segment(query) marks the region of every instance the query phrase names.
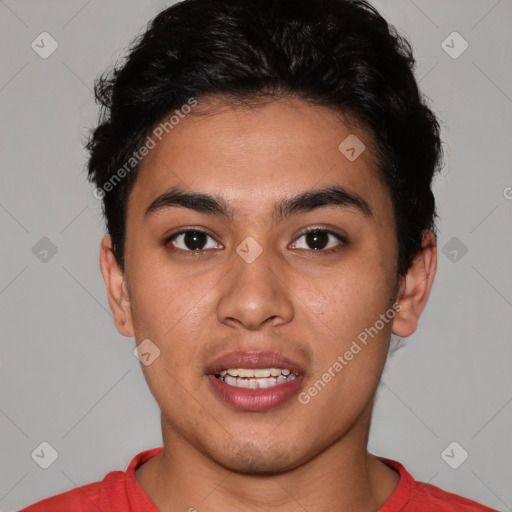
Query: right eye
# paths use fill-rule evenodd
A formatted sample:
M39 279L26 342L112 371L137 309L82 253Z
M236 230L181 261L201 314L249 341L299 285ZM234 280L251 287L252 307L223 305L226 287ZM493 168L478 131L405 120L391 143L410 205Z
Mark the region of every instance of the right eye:
M198 252L210 249L215 249L222 248L222 246L218 247L214 246L204 246L208 244L207 238L211 240L215 243L214 239L204 231L195 229L191 229L178 232L167 239L166 244L170 244L174 247L170 247L172 251Z

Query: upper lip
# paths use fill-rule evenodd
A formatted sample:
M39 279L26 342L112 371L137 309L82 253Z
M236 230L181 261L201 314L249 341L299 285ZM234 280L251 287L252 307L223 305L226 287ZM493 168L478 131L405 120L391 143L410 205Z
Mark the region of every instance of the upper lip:
M301 364L274 351L266 350L268 351L238 351L227 353L218 357L206 367L205 372L208 375L214 375L219 374L222 370L226 370L232 368L244 368L248 369L269 368L275 368L288 369L291 373L304 374L304 368Z

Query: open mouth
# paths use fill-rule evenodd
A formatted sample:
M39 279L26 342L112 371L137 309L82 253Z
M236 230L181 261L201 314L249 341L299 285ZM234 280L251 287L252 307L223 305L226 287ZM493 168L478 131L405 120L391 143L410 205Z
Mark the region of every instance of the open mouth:
M250 389L271 388L291 381L298 377L299 373L294 373L287 369L281 368L261 368L256 369L238 368L230 368L220 371L215 377L226 384L233 387Z
M306 372L302 364L287 357L276 351L271 350L261 351L244 351L240 350L224 354L205 366L204 371L213 392L224 402L234 409L250 412L263 412L280 406L291 400L299 391L304 383Z

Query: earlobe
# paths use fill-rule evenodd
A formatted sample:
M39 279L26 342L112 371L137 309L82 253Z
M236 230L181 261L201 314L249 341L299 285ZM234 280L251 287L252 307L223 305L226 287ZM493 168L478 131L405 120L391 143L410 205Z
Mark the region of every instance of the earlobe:
M408 337L416 330L420 316L426 306L435 276L437 265L437 245L435 237L431 231L424 231L421 250L414 260L406 275L401 280L399 293L397 297L397 301L400 305L397 311L393 324L393 333L401 337Z
M115 326L117 330L122 336L133 337L134 335L130 301L125 281L125 276L116 259L112 247L112 241L111 236L107 234L103 238L101 242L100 253L100 267L106 287L109 304L112 312Z

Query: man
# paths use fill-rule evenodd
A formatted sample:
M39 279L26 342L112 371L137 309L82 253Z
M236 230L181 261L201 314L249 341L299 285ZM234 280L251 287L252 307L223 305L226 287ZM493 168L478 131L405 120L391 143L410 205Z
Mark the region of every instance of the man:
M436 271L435 204L430 185L440 159L439 126L420 94L412 73L414 61L409 46L368 3L344 0L187 0L162 11L132 48L126 63L97 83L96 94L104 110L90 141L89 177L103 203L108 233L101 242L100 263L117 331L137 341L145 379L161 410L163 446L136 455L126 472L111 472L104 479L27 507L26 511L305 511L483 511L492 509L430 485L416 482L401 464L366 452L374 399L393 333L403 338L411 335L426 304Z

